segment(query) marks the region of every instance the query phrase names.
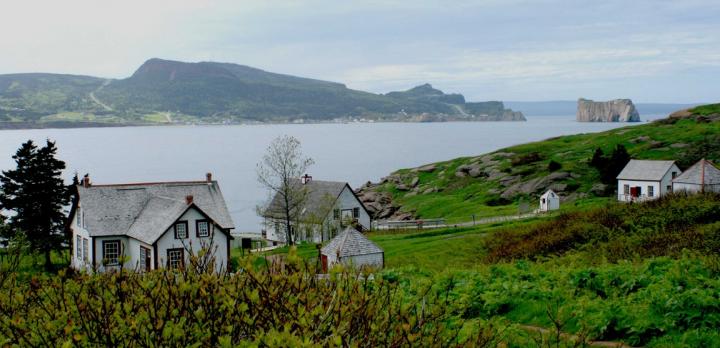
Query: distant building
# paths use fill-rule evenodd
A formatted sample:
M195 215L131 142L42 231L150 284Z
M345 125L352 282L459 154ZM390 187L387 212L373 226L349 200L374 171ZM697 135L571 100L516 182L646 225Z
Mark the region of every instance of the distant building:
M305 204L297 214L297 221L292 222L291 231L294 240L319 243L329 240L339 233L342 229L350 225L363 230L369 230L371 226L371 218L364 205L358 198L347 182L340 182L313 180L311 176L306 175L301 178L293 180L292 185L296 185L301 188L307 189L308 198ZM270 203L267 209L263 212L264 224L263 234L266 239L274 244L286 244L286 231L282 200L277 194Z
M673 161L643 160L630 160L617 177L618 183L618 200L624 202L630 202L651 200L656 199L672 191L672 180L678 176L681 172Z
M550 189L540 197L540 205L539 212L546 212L554 210L558 210L560 206L560 197L553 191Z
M235 227L217 182L209 173L204 181L142 183L134 184L92 185L87 175L77 187L77 196L72 205L67 226L72 236L72 254L71 267L80 270L110 271L122 268L143 271L164 267L183 267L188 261L191 253L195 253L204 248L213 254L216 271L223 271L229 264L231 231Z
M339 263L359 268L365 266L380 267L384 267L384 251L360 232L354 228L349 226L341 233L334 238L325 246L321 250L321 259L323 270L325 271L334 264Z
M692 192L720 192L720 170L712 162L702 159L689 168L684 172L672 180L673 192L681 191Z

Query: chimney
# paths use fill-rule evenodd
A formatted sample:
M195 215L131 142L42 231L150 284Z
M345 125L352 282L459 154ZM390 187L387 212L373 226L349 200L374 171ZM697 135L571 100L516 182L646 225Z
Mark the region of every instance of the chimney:
M212 174L213 173L210 172L206 173L206 181L209 183L213 182L212 181Z
M184 198L186 199L186 203L189 205L193 203L193 199L194 199L193 195L188 195Z
M305 174L305 175L301 177L301 183L304 185L312 181L312 176L310 176L307 174Z
M82 186L85 188L87 188L91 186L91 184L89 174L85 174L82 180Z

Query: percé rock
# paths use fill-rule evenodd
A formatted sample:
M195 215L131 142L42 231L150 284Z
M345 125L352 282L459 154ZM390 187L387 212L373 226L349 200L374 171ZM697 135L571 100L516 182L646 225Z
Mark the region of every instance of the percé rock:
M577 122L640 122L640 117L634 105L630 99L619 99L603 102L597 102L581 98L578 100L577 117Z

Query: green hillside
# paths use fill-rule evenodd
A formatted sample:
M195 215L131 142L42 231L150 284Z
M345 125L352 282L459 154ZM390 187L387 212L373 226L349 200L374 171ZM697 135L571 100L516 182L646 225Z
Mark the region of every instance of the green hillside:
M383 95L349 89L343 84L273 73L242 65L210 62L189 63L151 58L143 64L128 78L115 80L81 76L50 74L24 74L0 75L0 122L79 122L140 123L195 122L204 123L322 121L338 119L363 118L382 121L436 121L473 120L475 115L482 115L484 120L524 120L523 115L504 108L501 102L466 103L461 94L446 94L427 84L402 92L393 92Z
M550 187L568 200L563 209L574 209L610 200L615 188L614 179L603 184L599 170L590 164L596 150L601 149L607 158L619 144L624 146L632 158L676 160L682 170L703 157L720 163L720 122L710 120L706 117L689 116L682 118L671 118L647 124L620 128L600 133L564 136L502 149L489 154L459 158L448 161L425 165L417 168L397 170L381 182L362 189L361 196L371 198L366 200L371 211L389 212L399 208L399 214L407 213L419 218L444 218L451 222L471 221L474 214L476 218L489 216L517 214L521 206L527 210L535 209L539 195ZM375 196L391 198L393 209L389 209L387 205L372 201ZM696 108L699 114L706 111L706 115L712 115L718 104Z

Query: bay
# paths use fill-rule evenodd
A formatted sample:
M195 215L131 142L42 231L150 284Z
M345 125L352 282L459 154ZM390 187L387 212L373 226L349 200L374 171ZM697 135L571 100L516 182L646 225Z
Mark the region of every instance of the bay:
M187 126L168 126L66 129L0 130L0 169L5 170L15 167L12 156L21 143L29 139L44 143L46 138L56 142L59 149L59 158L67 162L68 168L64 174L68 183L75 172L81 175L89 173L94 184L166 181L204 180L206 172L211 172L219 182L238 231L259 233L261 219L257 216L255 207L269 199L267 192L257 182L256 167L268 145L275 137L288 134L301 140L304 153L316 161L309 174L319 180L348 181L355 189L367 181L375 181L395 170L458 157L478 155L509 146L562 135L603 131L628 125L620 123L578 123L572 117L534 116L525 122L378 123Z

